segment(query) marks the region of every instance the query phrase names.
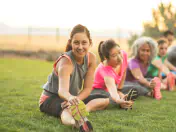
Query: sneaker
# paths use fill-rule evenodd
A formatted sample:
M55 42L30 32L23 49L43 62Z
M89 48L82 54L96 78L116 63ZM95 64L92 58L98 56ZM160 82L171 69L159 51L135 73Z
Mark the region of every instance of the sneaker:
M160 100L162 97L161 90L160 92L161 83L160 79L158 77L154 77L154 82L155 80L156 85L153 90L153 96L156 100Z
M137 90L132 88L131 90L130 88L130 90L127 95L128 95L126 99L126 101L131 101L129 100L134 101L135 101L138 96L138 91ZM132 110L132 105L130 109ZM124 110L129 110L127 108Z
M90 115L89 114L86 110L86 104L85 106L84 102L80 101L78 105L73 105L70 107L71 113L76 122L76 123L79 127L79 131L82 132L89 132L93 131L93 128L90 122L87 118L86 116Z
M175 79L172 73L170 72L171 73L167 74L167 90L169 91L173 91L175 86Z
M90 122L90 120L89 122L87 118L84 118L84 121L81 121L84 123L79 124L80 128L79 126L79 132L92 132L93 130L93 128ZM87 120L87 121L86 122L86 120Z
M138 96L138 91L135 89L130 89L129 93L128 91L128 97L127 95L126 101L131 101L129 100L135 101Z

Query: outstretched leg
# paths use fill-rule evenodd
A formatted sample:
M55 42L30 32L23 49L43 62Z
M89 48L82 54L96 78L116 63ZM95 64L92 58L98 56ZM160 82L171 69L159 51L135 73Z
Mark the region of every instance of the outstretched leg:
M70 125L68 126L72 125L70 126L76 126L76 123L74 118L73 118L69 109L64 109L63 112L62 111L60 118L61 116L61 120L64 125Z
M88 112L92 111L101 110L105 109L109 104L109 98L96 98L98 99L94 99L88 102L86 106L86 108Z

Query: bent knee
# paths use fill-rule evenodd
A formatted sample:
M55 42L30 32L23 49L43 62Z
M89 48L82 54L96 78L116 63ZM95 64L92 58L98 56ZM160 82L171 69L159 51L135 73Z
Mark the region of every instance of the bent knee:
M62 110L64 111L62 112L60 118L61 116L61 120L62 124L67 125L75 125L75 121L68 109L64 109L66 110Z
M108 106L110 101L109 98L102 99L102 103L101 101L102 105L102 106L107 107Z

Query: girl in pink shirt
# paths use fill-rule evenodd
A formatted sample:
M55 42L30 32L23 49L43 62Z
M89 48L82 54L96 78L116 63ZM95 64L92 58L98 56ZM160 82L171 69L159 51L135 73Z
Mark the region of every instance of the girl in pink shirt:
M121 92L126 75L127 61L127 55L125 51L121 50L119 46L115 41L110 39L104 42L100 42L98 50L101 61L101 62L96 69L94 78L93 89L91 95L103 95L107 98L101 98L92 100L88 103L92 103L92 110L94 107L94 110L100 110L105 108L110 104L121 104L119 105L123 108L131 108L133 101L127 101L125 100L127 96L128 95L125 95Z

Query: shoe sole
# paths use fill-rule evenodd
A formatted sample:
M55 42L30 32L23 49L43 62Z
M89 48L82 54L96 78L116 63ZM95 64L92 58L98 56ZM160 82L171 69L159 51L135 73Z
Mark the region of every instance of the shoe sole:
M154 80L156 84L156 85L153 91L154 91L153 96L156 100L160 100L162 97L161 90L160 92L161 83L159 78L155 77Z
M79 132L93 132L93 128L90 122L88 121L84 122L85 123L81 126L80 127L80 128Z
M89 132L93 131L93 128L90 122L91 121L86 120L88 121L85 121L86 116L90 115L89 114L86 110L86 104L85 106L84 102L80 101L81 102L77 105L71 106L71 112L74 119L78 121L82 120L83 121L83 125L80 126L80 130L78 131L83 132Z
M70 109L71 111L72 117L73 115L74 119L78 121L79 120L83 117L85 117L89 115L89 114L86 110L86 104L85 106L84 102L80 101L81 102L77 105L72 105Z
M128 93L128 95L126 101L131 101L129 100L135 101L138 96L138 91L134 89L131 89ZM129 108L125 108L126 112L128 109ZM130 109L132 110L132 106Z
M168 89L169 91L173 91L174 89L175 84L175 80L172 74L173 73L169 73L167 77L168 79Z
M129 100L135 101L138 96L138 91L134 89L131 89L128 94L126 101L131 101Z

